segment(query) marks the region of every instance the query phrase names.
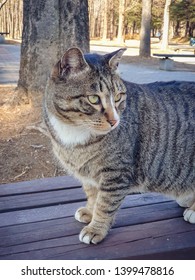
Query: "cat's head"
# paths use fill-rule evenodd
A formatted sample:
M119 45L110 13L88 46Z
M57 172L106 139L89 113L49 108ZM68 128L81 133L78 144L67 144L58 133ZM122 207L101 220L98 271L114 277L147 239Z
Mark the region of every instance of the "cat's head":
M105 134L117 127L120 121L121 114L125 108L126 102L126 89L123 82L116 72L120 60L123 53L126 49L120 49L107 55L87 54L83 54L79 48L69 48L55 66L53 69L51 76L50 83L52 83L52 100L55 113L64 123L88 129L94 134L100 135Z

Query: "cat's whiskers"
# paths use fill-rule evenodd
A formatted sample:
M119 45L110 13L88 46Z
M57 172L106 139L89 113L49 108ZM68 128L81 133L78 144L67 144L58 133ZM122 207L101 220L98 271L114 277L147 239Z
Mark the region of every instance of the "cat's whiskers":
M111 127L109 127L105 128L105 124L101 121L98 122L94 121L88 121L87 123L87 121L83 124L86 124L85 128L89 129L98 134L100 134L102 132L103 134L108 133L111 129Z

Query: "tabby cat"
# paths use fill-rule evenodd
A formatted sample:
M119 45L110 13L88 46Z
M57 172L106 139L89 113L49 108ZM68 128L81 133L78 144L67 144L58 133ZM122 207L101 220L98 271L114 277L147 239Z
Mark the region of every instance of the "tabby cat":
M195 82L159 82L141 85L123 81L116 72L119 61L125 49L121 49L106 55L84 54L77 48L69 48L54 67L47 84L44 101L44 107L43 111L45 123L52 143L54 153L65 169L81 181L87 197L87 206L78 209L75 214L75 218L80 222L89 224L80 232L79 240L85 243L97 243L103 240L111 227L116 212L126 195L137 192L156 192L166 194L174 197L180 206L187 207L184 213L184 220L195 224Z

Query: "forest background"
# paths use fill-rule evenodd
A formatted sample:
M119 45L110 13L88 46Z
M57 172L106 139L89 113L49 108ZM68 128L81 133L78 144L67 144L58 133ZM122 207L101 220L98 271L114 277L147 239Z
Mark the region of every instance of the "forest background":
M139 36L141 27L142 7L142 0L88 0L90 36L91 39L107 39L112 40L116 37L120 43L130 39L139 39ZM152 10L151 11L151 37L162 35L163 31L163 24L164 10L166 2L170 2L170 14L169 37L177 39L195 37L195 0L174 0L170 1L164 0L152 0L151 3ZM17 39L21 39L22 35L23 0L4 0L0 2L0 31L9 33L8 38ZM143 1L143 2L147 2L147 0Z

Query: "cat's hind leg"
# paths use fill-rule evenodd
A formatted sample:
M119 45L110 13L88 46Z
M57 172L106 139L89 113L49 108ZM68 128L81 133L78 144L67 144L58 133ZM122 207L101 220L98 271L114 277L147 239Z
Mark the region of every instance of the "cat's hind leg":
M189 222L190 223L195 224L195 200L191 207L186 209L183 214L184 218L184 220Z
M87 202L86 207L80 207L75 213L75 219L80 222L85 223L90 223L92 219L93 214L93 210L96 200L98 191L96 187L92 186L83 186L85 192L87 197Z

